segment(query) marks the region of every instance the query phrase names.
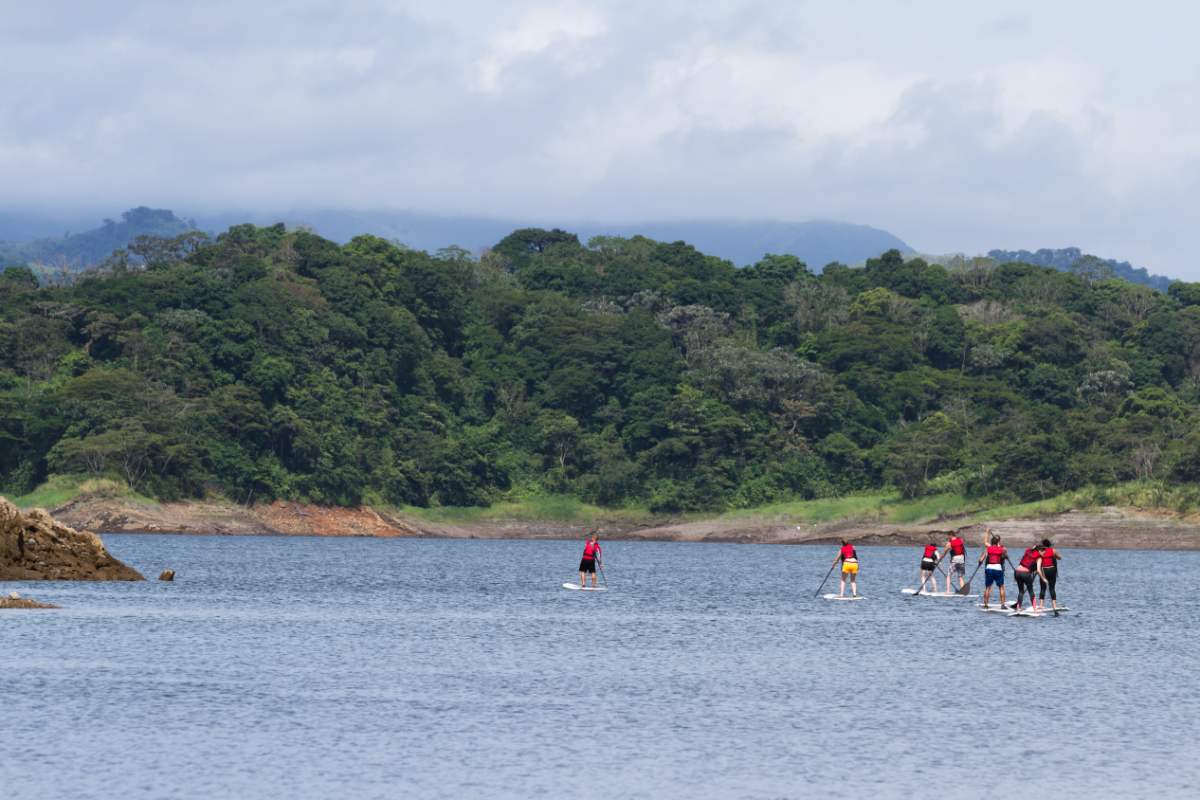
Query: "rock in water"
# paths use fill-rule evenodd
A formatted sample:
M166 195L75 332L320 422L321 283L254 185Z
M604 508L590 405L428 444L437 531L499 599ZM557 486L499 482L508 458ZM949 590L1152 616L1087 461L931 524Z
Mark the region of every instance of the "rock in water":
M34 509L24 515L9 501L0 496L0 580L144 580L143 576L109 554L98 536L88 531L77 531L55 521L44 509Z
M170 582L174 580L175 574L174 570L167 569L162 572L158 578L159 581L163 581Z
M54 609L60 607L52 604L42 603L38 601L27 598L0 598L0 609Z

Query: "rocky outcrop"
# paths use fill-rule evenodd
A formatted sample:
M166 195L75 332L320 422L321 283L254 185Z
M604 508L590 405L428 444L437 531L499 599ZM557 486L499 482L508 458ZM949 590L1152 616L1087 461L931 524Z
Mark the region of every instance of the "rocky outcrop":
M17 592L13 592L6 597L0 597L0 609L55 609L60 607L55 605L37 601L30 598L23 598Z
M109 554L98 536L88 531L77 531L58 522L42 509L35 509L23 514L11 503L0 496L0 580L144 580L143 576Z

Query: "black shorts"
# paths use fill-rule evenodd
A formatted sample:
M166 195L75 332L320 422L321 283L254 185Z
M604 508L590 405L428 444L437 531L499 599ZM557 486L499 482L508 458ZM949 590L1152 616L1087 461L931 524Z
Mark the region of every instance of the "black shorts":
M590 573L594 574L596 571L596 563L594 559L583 558L580 563L579 571L583 573Z
M934 571L936 568L936 562L931 560L924 560L924 558L921 562L921 571Z

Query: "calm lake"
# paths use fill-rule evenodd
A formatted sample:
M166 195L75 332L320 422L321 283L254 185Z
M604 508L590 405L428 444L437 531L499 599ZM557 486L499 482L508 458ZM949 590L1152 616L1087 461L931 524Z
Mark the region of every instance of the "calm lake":
M1073 611L1053 620L980 613L973 600L908 598L898 590L915 584L920 548L860 548L862 603L833 603L812 597L837 548L746 545L605 542L608 593L567 592L559 584L574 580L582 541L405 540L108 535L110 551L151 578L168 566L179 573L174 584L5 583L0 588L63 605L62 611L0 612L0 716L6 736L0 767L0 797L9 800L63 798L185 798L744 797L963 798L1015 796L1074 798L1200 796L1197 600L1200 553L1064 552L1058 595Z

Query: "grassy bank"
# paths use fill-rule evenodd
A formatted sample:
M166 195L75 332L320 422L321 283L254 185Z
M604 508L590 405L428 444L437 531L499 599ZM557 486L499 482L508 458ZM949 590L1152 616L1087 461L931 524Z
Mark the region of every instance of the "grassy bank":
M400 507L393 510L408 516L428 521L448 524L461 523L496 522L510 520L570 523L581 525L598 525L617 522L628 524L648 523L662 519L662 515L654 515L644 508L630 507L617 509L605 508L589 504L571 496L551 495L500 502L488 507L447 507L425 508L408 506Z
M1153 482L1133 482L1107 487L1091 487L1035 501L1015 502L1002 498L969 498L952 492L906 500L896 493L869 493L830 498L791 501L715 514L697 513L677 516L654 514L644 508L609 509L591 505L567 496L542 496L504 502L488 507L399 508L400 513L433 522L460 523L497 522L507 520L556 522L583 525L619 522L629 524L660 524L668 520L683 521L709 518L774 520L794 524L815 524L856 521L922 525L944 522L947 528L989 520L1037 517L1063 512L1071 509L1092 510L1107 506L1129 507L1182 515L1200 512L1200 487L1169 486Z
M81 496L113 498L121 498L137 503L154 505L157 501L133 491L125 483L108 478L65 475L55 475L31 492L24 495L8 498L20 508L53 508L61 506Z

